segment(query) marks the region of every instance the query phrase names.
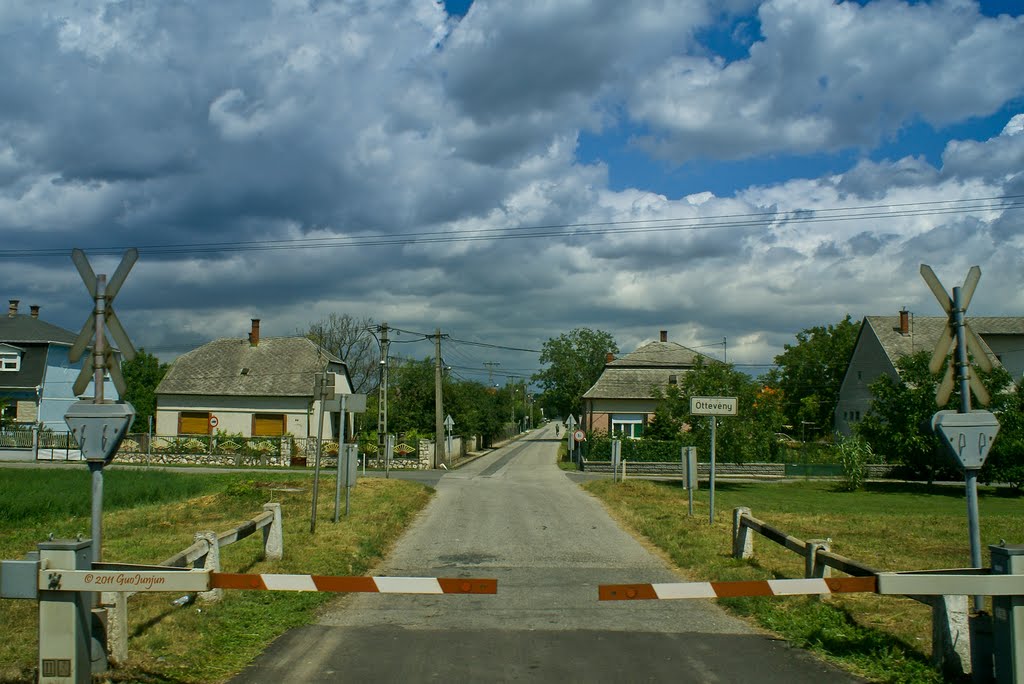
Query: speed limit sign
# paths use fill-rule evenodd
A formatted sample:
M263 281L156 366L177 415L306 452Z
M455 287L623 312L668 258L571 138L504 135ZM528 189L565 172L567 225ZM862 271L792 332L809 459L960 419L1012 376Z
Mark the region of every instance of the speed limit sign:
M576 442L580 442L585 441L585 432L582 430L576 430L573 435Z

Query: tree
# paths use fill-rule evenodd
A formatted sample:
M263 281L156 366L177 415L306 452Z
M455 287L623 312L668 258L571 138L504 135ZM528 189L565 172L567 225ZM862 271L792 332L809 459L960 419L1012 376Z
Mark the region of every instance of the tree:
M370 318L355 318L347 314L330 313L327 317L309 324L306 330L300 333L329 352L337 354L347 364L355 393L367 393L377 386L379 371L379 347L368 329L375 326Z
M931 481L939 477L959 478L959 467L940 438L930 430L932 418L939 408L935 401L936 390L944 371L933 374L929 369L931 353L924 350L901 358L896 363L899 380L885 374L869 386L873 397L868 415L855 427L855 432L866 439L874 452L885 456L887 461L905 466L912 475ZM1002 367L985 374L972 368L971 373L978 372L993 399L992 411L1003 416L999 419L1010 427L1006 446L997 450L1002 435L1002 427L993 447L997 463L1003 458L1016 459L1008 456L1014 449L1012 444L1018 434L1015 429L1015 392L1006 392L1011 382L1009 374ZM957 386L949 400L949 407L959 406L959 391Z
M645 432L645 438L662 439L679 439L710 452L710 423L707 417L690 415L690 398L694 396L735 396L738 400L738 416L718 419L716 431L716 456L735 462L775 460L778 447L774 435L780 429L783 419L781 392L749 377L731 364L707 360L701 356L693 369L684 374L679 387L671 387L655 396L660 400L652 423ZM689 425L689 431L681 436L679 427Z
M451 383L445 387L445 401L446 413L452 416L457 434L482 436L485 444L489 444L492 438L499 435L506 421L507 411L497 390L482 383L469 381Z
M563 417L580 413L583 405L582 395L598 380L603 370L608 353L617 354L619 350L611 334L603 331L584 328L577 328L556 338L551 338L543 344L540 360L540 364L548 364L546 368L531 378L544 388L544 406L554 414Z
M433 435L435 431L435 362L429 357L420 361L412 360L395 360L389 371L388 428L393 433L415 432Z
M795 428L805 425L830 432L841 386L861 325L852 321L848 314L844 319L835 325L817 326L805 329L796 335L797 343L784 345L784 352L774 358L778 367L771 375L772 382L783 392L786 421Z
M140 348L132 361L123 361L121 368L126 384L125 400L132 404L136 412L132 425L129 430L133 432L141 432L148 431L149 418L154 415L156 402L155 395L156 388L168 370L169 365L165 363L160 363L157 357Z

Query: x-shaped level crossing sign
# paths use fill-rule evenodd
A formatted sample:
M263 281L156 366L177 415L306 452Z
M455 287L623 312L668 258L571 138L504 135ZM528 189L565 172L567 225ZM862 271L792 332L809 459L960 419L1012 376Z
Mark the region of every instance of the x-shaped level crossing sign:
M948 317L947 324L941 333L932 357L929 368L932 373L938 373L954 346L957 325L953 299L948 294L930 266L922 264L919 271ZM992 364L981 341L965 321L963 325L967 349L977 366L984 371L992 370ZM960 291L960 308L965 314L981 275L979 266L972 266ZM957 362L955 357L947 366L945 375L936 392L936 404L941 407L947 404L954 386L954 366ZM980 403L987 406L990 402L990 395L979 377L965 369L968 374L970 388Z
M79 360L87 348L99 346L103 355L102 361L120 395L124 395L126 386L121 370L113 355L112 347L106 342L105 331L109 330L124 359L130 360L135 357L136 351L115 313L112 304L130 270L138 258L138 250L133 248L126 251L113 276L107 282L105 275L97 277L81 249L72 250L72 258L94 303L94 307L69 352L69 360L73 363ZM73 386L74 394L79 395L85 391L95 371L94 353L85 357L82 369ZM89 344L95 339L94 345Z

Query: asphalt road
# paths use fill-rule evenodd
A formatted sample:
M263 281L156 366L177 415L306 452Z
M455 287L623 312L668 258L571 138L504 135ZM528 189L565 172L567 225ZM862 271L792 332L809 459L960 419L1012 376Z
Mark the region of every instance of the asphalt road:
M557 682L857 682L807 654L761 634L708 601L597 602L597 584L608 583L681 581L663 561L618 527L597 503L553 464L557 441L551 425L440 478L434 499L404 535L377 575L498 578L498 594L430 596L359 594L342 598L314 624L288 632L233 681L237 684L292 682L481 682L504 681Z

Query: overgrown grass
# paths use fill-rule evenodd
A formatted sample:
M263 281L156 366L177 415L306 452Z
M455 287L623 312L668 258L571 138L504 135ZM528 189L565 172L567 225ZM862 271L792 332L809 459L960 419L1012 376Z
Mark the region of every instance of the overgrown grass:
M432 491L419 484L401 480L361 479L352 492L351 515L334 524L334 478L321 476L316 535L310 533L311 479L304 473L242 473L214 474L113 470L104 473L104 560L137 563L158 563L193 543L193 533L202 530L225 531L262 512L262 504L270 500L282 503L285 558L279 562L262 561L260 534L221 549L222 569L226 572L308 573L330 575L361 575L380 560L411 519L428 502ZM129 663L109 673L112 682L218 682L241 670L275 638L289 628L309 623L318 608L335 596L319 593L228 591L220 604L196 603L181 609L170 604L177 596L164 593L137 594L129 602ZM19 470L0 470L0 558L20 558L51 533L60 538L90 532L90 488L88 472L43 469ZM0 642L0 681L32 681L38 646L36 602L0 600L5 636Z
M617 485L605 479L586 484L621 520L659 547L694 580L728 580L803 577L803 558L755 534L753 562L731 559L731 509L747 505L755 516L802 539L830 537L835 551L882 570L906 570L963 567L970 564L963 488L894 483L870 484L864 492L840 492L834 483L816 482L748 484L718 483L716 490L716 522L708 524L708 491L696 492L693 518L687 516L687 493L679 485L636 480ZM748 616L797 645L814 650L855 673L879 682L942 682L942 675L930 667L930 608L909 599L871 594L846 594L822 601L809 597L724 599L720 602L735 612ZM982 544L1024 541L1024 501L993 489L983 489L980 499Z

